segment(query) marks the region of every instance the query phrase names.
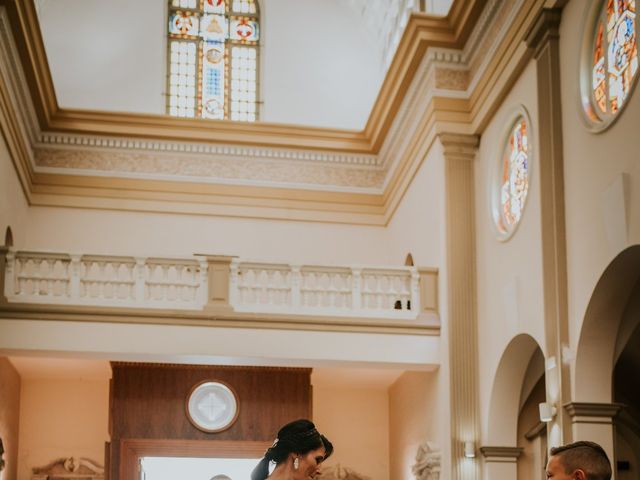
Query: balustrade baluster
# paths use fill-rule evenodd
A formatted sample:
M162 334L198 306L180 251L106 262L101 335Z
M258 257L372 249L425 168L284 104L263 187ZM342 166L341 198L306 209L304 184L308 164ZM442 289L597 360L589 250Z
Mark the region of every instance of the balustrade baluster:
M412 268L411 272L410 289L410 307L408 304L407 309L416 312L420 312L420 274L416 268Z
M146 277L145 273L146 267L145 263L146 263L145 259L139 257L135 259L135 302L140 305L142 305L145 303Z
M169 269L167 265L163 265L161 268L162 274L162 280L160 292L161 292L161 296L160 300L163 301L167 299L168 290L169 274L168 276L169 270Z
M80 300L80 279L81 259L81 255L75 255L71 255L71 259L69 267L70 278L69 281L69 293L72 300Z
M205 258L199 257L198 264L199 262L200 280L196 292L197 298L198 296L200 306L204 307L207 303L208 299L208 264Z
M275 273L272 271L266 271L266 283L265 285L267 297L267 305L271 306L277 303L277 289L275 289Z
M351 268L352 276L352 310L360 310L363 304L362 291L362 269L358 268Z
M16 293L15 286L16 288L15 281L14 273L15 267L15 253L8 251L6 255L5 274L5 296L11 296Z
M96 280L96 284L98 288L98 296L101 300L105 298L105 282L101 282L101 280L105 279L105 263L106 262L102 261L97 262L98 268L98 277Z

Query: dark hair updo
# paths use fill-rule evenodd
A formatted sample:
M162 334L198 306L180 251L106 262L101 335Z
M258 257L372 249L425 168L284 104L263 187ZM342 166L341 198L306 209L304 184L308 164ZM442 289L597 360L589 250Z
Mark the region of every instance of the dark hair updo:
M277 465L281 463L287 459L290 453L301 454L305 454L313 450L324 447L325 451L324 459L328 458L333 451L333 446L327 438L316 430L315 426L311 421L304 419L300 419L287 424L280 429L273 445L266 451L264 456L251 473L251 480L263 480L267 478L269 474L269 463L273 461Z

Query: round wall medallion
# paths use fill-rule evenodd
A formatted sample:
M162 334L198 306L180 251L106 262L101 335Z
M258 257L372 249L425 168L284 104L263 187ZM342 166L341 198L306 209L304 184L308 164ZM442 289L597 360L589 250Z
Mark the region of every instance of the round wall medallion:
M236 420L239 412L237 399L235 393L226 385L220 382L206 381L195 386L191 391L187 399L186 406L186 410L187 416L193 425L199 429L206 432L218 432L229 428Z

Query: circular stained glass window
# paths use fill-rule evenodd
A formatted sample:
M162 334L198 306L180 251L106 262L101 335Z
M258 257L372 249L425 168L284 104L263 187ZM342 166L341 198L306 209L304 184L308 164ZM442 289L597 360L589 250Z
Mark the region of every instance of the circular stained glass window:
M521 219L526 202L529 186L531 152L530 135L530 122L524 109L520 108L509 123L503 141L504 146L495 172L492 204L493 218L500 240L506 240L512 235Z
M584 111L588 126L595 131L603 130L612 124L627 103L637 79L639 70L639 59L637 41L638 24L637 11L637 0L599 0L592 2L583 40L581 64L581 97Z

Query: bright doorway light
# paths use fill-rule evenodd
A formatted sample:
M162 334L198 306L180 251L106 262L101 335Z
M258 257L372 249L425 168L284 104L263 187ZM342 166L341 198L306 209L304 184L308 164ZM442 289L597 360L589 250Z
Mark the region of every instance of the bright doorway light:
M232 458L204 458L182 457L141 457L140 462L140 480L174 480L178 479L193 480L212 480L215 476L217 480L223 480L227 477L232 480L245 480L249 478L251 472L260 459Z

